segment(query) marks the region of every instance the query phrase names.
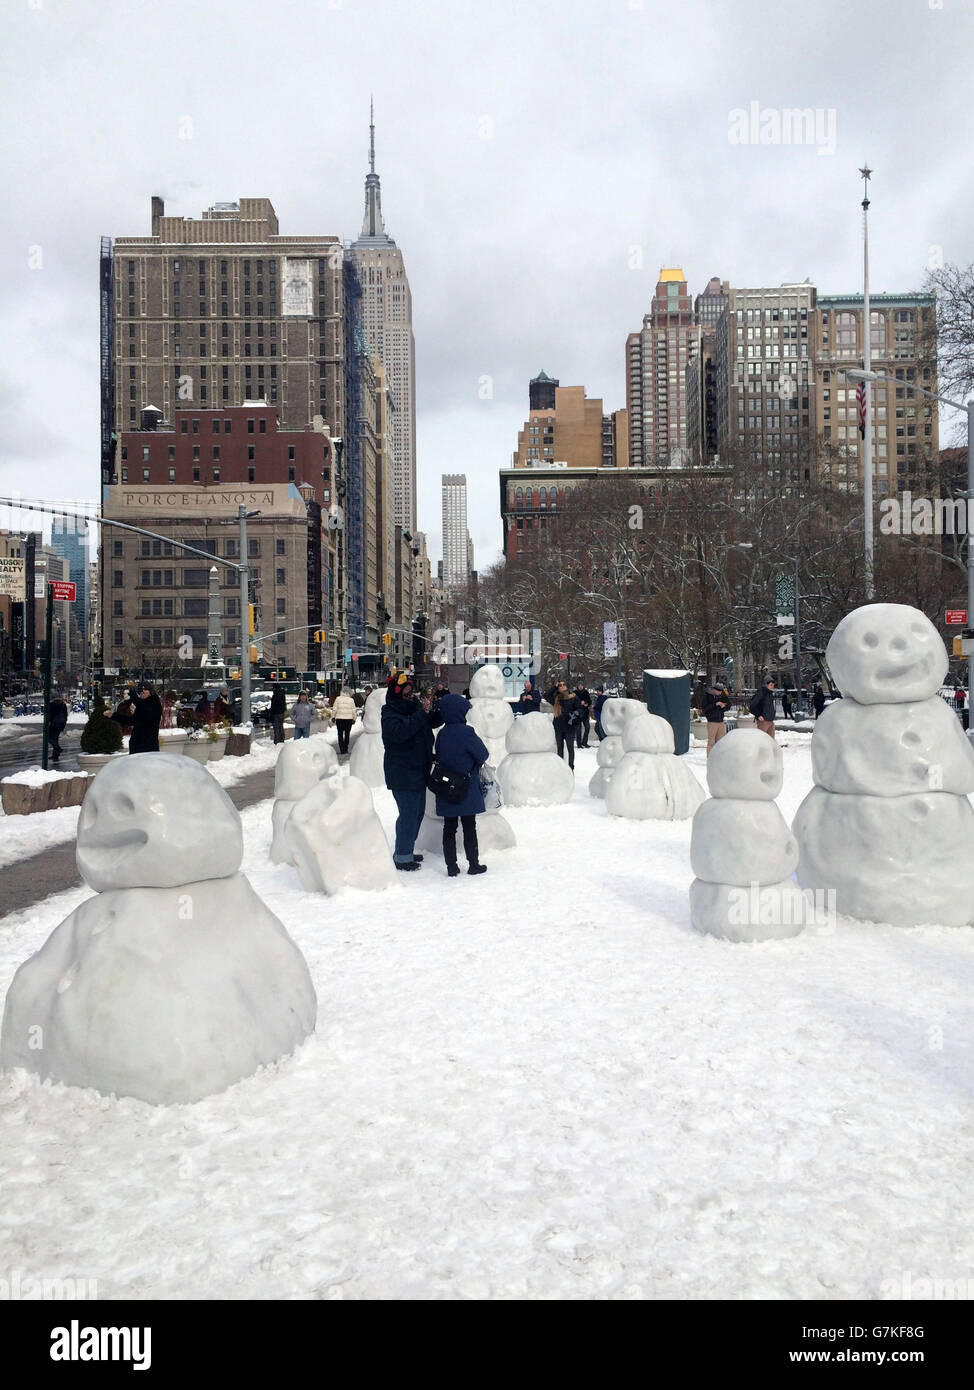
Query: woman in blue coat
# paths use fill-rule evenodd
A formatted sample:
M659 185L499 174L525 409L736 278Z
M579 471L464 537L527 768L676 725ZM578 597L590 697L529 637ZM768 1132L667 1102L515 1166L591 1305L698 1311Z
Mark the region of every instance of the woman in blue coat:
M445 724L437 738L436 757L446 768L461 774L469 774L469 787L465 799L459 803L445 801L438 796L436 800L436 814L444 818L443 851L449 877L458 876L457 843L458 820L462 824L464 850L468 863L468 875L480 874L487 870L480 862L475 817L485 811L485 801L480 786L479 769L489 759L489 751L471 726L466 723L466 716L471 707L469 701L460 696L451 694L441 697L438 708Z

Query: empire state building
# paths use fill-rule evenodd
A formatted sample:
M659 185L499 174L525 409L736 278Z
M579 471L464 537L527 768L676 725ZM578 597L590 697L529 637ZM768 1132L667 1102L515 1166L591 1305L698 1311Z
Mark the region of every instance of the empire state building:
M401 250L386 232L382 216L380 181L375 169L374 119L370 106L369 172L365 182L365 211L361 234L350 247L362 283L364 328L371 347L385 367L394 406L393 427L394 453L394 512L396 522L415 533L416 527L416 442L415 349L412 325L411 295Z

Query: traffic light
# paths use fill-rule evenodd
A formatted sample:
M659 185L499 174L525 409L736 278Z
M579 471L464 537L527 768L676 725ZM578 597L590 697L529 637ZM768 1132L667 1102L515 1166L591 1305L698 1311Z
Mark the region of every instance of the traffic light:
M317 629L314 634L313 640L315 644L323 644L327 642L327 631L325 630Z
M392 634L387 632L383 634L382 640L384 645L389 646L392 644Z

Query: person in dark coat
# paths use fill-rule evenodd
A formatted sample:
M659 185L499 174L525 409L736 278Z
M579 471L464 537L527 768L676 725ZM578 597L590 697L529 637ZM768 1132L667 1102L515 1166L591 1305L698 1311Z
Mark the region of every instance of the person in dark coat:
M546 698L553 708L553 726L556 738L556 750L559 757L563 757L567 748L569 767L574 770L575 728L581 718L580 704L576 696L572 695L565 681L561 681L548 692Z
M110 717L121 725L123 737L130 735L133 727L134 701L134 693L133 689L127 689L124 698L118 705Z
M815 712L816 718L820 717L825 707L826 703L825 696L820 683L816 683L813 692L812 702Z
M596 686L595 696L592 709L592 717L594 721L596 733L601 742L606 736L603 728L601 724L601 713L607 698L603 685Z
M776 712L774 695L775 683L773 678L768 677L756 693L749 706L751 712L755 717L757 727L768 734L773 740L775 736L775 726L774 722Z
M60 737L67 724L68 716L68 709L66 703L57 692L49 704L49 734L52 752L52 761L58 761L61 756Z
M525 681L523 690L516 703L514 712L521 715L533 712L540 712L541 704L541 696L533 687L530 681Z
M285 690L280 686L275 686L272 692L269 708L269 714L273 729L273 740L275 744L285 742L284 724L287 708Z
M588 747L590 730L590 713L592 705L592 697L582 681L578 681L575 690L574 694L579 706L580 718L576 726L577 744L579 748Z
M221 689L214 704L213 708L214 718L216 722L220 722L231 717L231 704L229 698L229 692L225 689Z
M728 732L724 721L727 705L723 690L716 686L709 693L703 707L703 713L708 725L707 756L709 756L714 746Z
M392 792L399 811L395 832L394 861L397 869L406 871L418 869L423 857L414 855L414 847L425 813L426 779L432 765L434 716L426 712L415 695L413 680L405 671L390 679L385 703L381 712L381 731L384 748L384 782ZM442 716L436 716L436 724L442 722Z
M159 752L159 732L162 716L162 704L158 696L146 682L139 686L131 717L132 723L132 730L129 740L129 754Z
M208 694L205 690L196 704L194 712L208 722L213 722L215 715Z
M782 693L782 709L784 718L790 719L792 717L793 705L791 695L786 688Z
M444 723L436 742L436 759L450 770L469 777L468 792L459 804L436 797L436 813L444 819L443 849L448 875L452 877L459 874L456 843L458 822L462 824L464 850L470 875L484 873L487 867L479 863L479 850L475 817L485 811L484 797L480 784L479 769L489 758L489 751L471 726L466 723L466 716L472 705L462 697L450 694L440 698L439 707Z

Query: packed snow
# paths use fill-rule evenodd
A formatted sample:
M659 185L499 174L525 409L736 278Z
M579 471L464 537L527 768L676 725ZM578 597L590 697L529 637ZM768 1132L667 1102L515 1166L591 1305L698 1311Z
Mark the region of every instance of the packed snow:
M244 811L244 874L305 955L318 997L317 1032L291 1057L198 1104L164 1108L46 1083L20 1070L0 1077L0 1176L5 1194L0 1263L28 1274L96 1278L99 1297L433 1299L878 1298L924 1277L966 1278L974 1261L974 1180L969 1006L974 988L974 931L936 927L899 929L844 920L784 940L742 945L698 934L689 923L690 821L621 821L586 791L597 760L594 748L576 753L579 777L568 805L506 809L518 846L489 858L486 876L448 880L439 857L381 892L304 893L294 866L270 864L271 800ZM89 895L83 888L4 919L0 933L0 998L16 968ZM789 821L812 783L808 736L787 735L780 808ZM381 789L374 802L391 842L395 802ZM695 746L685 759L703 783L705 751Z

